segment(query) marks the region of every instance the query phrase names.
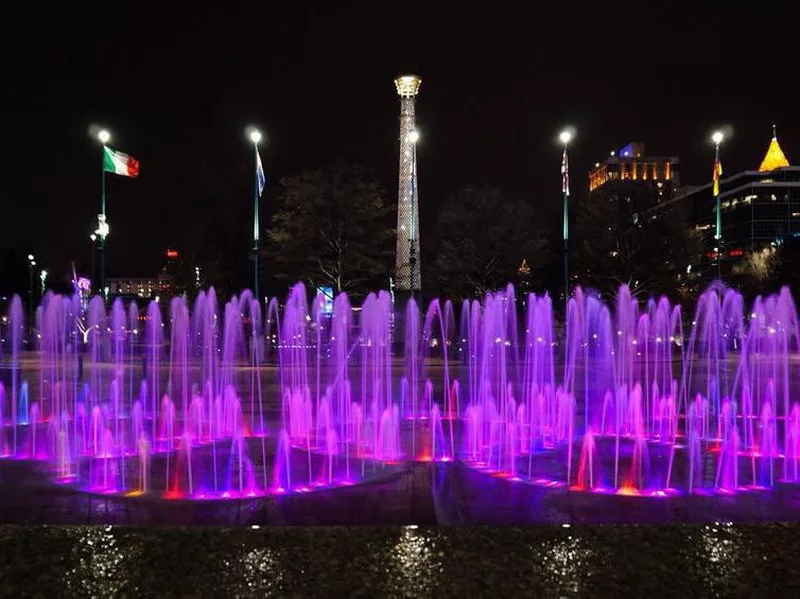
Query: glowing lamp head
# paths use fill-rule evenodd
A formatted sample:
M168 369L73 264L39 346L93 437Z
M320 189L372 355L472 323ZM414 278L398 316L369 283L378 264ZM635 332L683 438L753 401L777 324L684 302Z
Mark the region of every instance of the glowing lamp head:
M569 131L566 130L561 132L559 136L559 140L564 144L568 144L571 140L573 136L573 134Z
M407 138L409 142L416 144L419 140L420 136L418 131L417 130L413 130L408 133Z
M718 146L723 142L724 138L724 134L720 131L715 131L712 136L712 140L714 144Z
M252 130L250 133L250 138L253 143L256 144L260 143L262 136L261 132L257 130Z
M111 135L110 134L107 130L104 129L99 131L98 135L98 139L104 144L108 143L110 139Z
M89 237L92 242L96 241L97 237L98 236L94 233L91 233Z
M402 97L413 97L417 95L421 84L421 78L416 75L404 75L397 77L394 81L398 95Z
M29 261L33 261L34 260L34 256L32 254L28 254L27 258L28 258Z

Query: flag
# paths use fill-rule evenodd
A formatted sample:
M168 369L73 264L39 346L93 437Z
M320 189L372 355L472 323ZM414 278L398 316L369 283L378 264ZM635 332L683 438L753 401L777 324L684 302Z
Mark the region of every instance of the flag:
M104 160L103 165L104 171L113 173L119 175L130 177L137 177L139 173L139 161L125 153L116 151L106 146L104 149Z
M257 175L258 189L259 197L261 196L266 182L265 174L263 168L261 160L260 155L256 149L257 165Z
M713 193L714 197L719 196L719 180L723 172L720 159L719 158L719 153L717 152L715 159L713 177Z
M567 151L565 147L562 159L561 171L562 177L562 192L565 196L569 196L569 183L568 162Z

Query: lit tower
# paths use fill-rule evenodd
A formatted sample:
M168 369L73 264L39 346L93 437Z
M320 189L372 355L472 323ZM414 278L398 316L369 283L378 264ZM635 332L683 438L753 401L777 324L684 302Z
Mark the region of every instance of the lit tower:
M421 289L421 281L418 238L419 232L416 144L419 138L415 123L415 100L421 84L421 79L415 75L402 75L394 81L401 105L400 122L400 149L397 227L395 288L401 295L413 294Z

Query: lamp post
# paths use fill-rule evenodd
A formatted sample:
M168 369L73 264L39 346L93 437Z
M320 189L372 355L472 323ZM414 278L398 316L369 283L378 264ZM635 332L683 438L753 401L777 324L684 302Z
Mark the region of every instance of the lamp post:
M36 264L35 258L32 254L28 254L29 279L28 302L28 324L30 330L33 326L33 271Z
M95 233L91 233L89 237L91 244L91 270L90 281L93 286L95 282L95 260L96 244L97 236Z
M569 298L569 263L568 259L569 243L569 185L568 162L568 154L567 149L569 144L573 137L573 132L567 129L560 133L559 140L563 145L562 166L561 164L562 184L563 224L562 228L563 246L564 286L564 295L565 303Z
M712 190L715 201L715 233L714 238L715 242L715 246L714 250L717 263L717 275L719 280L722 280L721 270L722 248L723 244L721 220L721 208L719 194L719 178L722 174L722 169L720 159L720 146L724 140L724 134L720 131L715 131L712 135L712 141L715 146L715 158L713 176Z
M101 209L98 215L98 228L96 234L100 240L99 246L100 258L100 287L101 291L105 299L105 240L109 232L109 228L106 219L106 204L105 181L105 163L106 145L109 141L111 137L109 132L104 129L98 132L98 138L102 145L101 162Z
M258 260L260 236L259 213L259 200L261 189L259 177L264 175L260 163L260 158L258 150L258 145L262 138L260 131L254 129L250 131L250 138L253 144L254 150L254 204L253 239L254 284L254 297L260 302L259 287L259 269Z

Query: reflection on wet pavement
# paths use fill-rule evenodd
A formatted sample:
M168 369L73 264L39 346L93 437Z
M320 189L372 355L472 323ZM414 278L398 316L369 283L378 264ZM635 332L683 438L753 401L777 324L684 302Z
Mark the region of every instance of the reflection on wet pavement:
M721 522L706 525L494 528L484 527L349 527L135 528L110 526L40 527L0 526L0 595L7 596L282 596L554 596L630 596L632 590L639 596L752 596L774 594L795 596L800 585L800 566L792 557L800 539L800 526L770 524L744 525Z

